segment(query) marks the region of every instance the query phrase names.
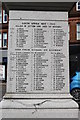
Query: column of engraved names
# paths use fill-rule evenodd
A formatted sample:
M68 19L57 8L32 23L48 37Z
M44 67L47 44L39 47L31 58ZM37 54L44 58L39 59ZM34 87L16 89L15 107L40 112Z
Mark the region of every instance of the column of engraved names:
M46 29L44 29L43 23L41 23L37 25L35 29L34 27L33 38L33 44L34 42L33 47L35 49L32 49L33 53L32 51L33 56L32 54L33 58L32 56L33 60L33 73L34 77L33 75L34 81L33 85L34 84L33 90L36 91L45 91L47 89L46 86L46 82L48 78L48 72L47 74L48 64L48 58L47 54L48 50L47 51L46 47L48 44L47 40L45 40L45 37L47 33Z
M62 26L54 26L54 28L52 32L52 41L51 39L52 43L51 47L52 47L56 48L53 50L51 50L51 62L52 60L51 65L52 63L51 69L52 73L51 71L52 75L52 90L54 91L55 90L60 91L64 88L65 84L65 73L64 75L65 71L64 64L64 59L65 61L66 57L63 52L62 49L64 45L65 39L63 38L67 35L66 34L61 27Z
M65 69L63 63L63 61L65 57L65 55L58 50L55 50L54 54L52 51L51 54L52 55L51 58L53 62L52 63L52 69L53 73L52 76L53 86L53 90L62 90L64 88L65 84L64 80L65 82L65 76L64 75ZM56 51L57 51L57 52L56 53Z
M29 64L30 66L30 49L27 48L28 43L29 45L28 40L28 36L29 38L28 33L28 29L26 29L26 25L25 25L21 23L21 24L17 26L16 24L16 50L15 48L16 54L16 62L15 60L16 64L16 92L23 92L21 93L28 92L26 91L30 89L30 82L29 84L30 76L31 74L29 68L30 68Z

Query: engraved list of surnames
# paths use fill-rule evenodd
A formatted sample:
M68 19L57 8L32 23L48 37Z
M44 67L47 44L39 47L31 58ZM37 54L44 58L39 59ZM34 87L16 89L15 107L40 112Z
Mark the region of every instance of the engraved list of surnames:
M68 24L67 20L63 15L61 20L56 16L57 12L51 12L51 17L47 16L50 15L50 12L33 12L30 11L26 12L21 12L21 14L16 12L17 15L18 13L18 19L16 16L14 20L14 15L12 11L13 18L11 17L10 21L9 24L10 28L9 29L9 38L8 63L8 86L7 90L8 92L19 93L53 93L58 92L62 93L67 91L68 87L68 39ZM61 14L65 14L67 13L63 13Z

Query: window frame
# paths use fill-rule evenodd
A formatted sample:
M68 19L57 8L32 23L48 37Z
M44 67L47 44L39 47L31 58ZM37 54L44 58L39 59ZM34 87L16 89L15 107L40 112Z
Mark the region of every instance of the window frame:
M1 35L1 39L0 40L1 40L1 44L0 49L2 48L2 32L0 30Z
M2 38L3 43L2 48L7 48L8 47L8 32L6 31L7 32L3 32L3 40ZM7 45L5 47L4 44L4 33L6 33L7 34L7 38L6 41Z
M1 13L0 17L1 17L0 25L2 22L2 9L0 9Z
M7 17L7 21L5 21L5 16L8 17L6 11L6 10L3 9L3 23L8 23L8 19Z
M80 34L80 31L78 31L78 24L80 27L80 22L76 24L76 35L77 39L76 37L77 41L80 41L80 38L78 38L78 34Z
M78 5L79 7L80 5L77 4L80 3L80 2L79 0L76 4L76 10L79 11L80 11L80 9L78 9Z

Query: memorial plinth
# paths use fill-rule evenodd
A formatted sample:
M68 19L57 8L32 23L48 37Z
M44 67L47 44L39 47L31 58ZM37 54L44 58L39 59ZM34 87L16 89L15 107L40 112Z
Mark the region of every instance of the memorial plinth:
M7 88L7 92L2 101L2 112L3 118L78 118L78 106L76 102L72 100L72 97L69 92L69 51L68 30L68 13L66 12L51 12L29 11L10 11L9 14L9 31L8 52L8 75Z

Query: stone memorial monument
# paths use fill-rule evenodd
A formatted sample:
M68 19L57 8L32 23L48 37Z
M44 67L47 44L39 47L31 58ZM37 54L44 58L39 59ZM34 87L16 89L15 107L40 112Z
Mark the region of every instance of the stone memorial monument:
M78 118L78 106L76 102L72 100L72 96L70 95L69 84L69 51L68 30L68 12L60 12L28 11L10 11L9 14L9 32L8 53L8 72L7 91L0 105L2 104L2 114L3 118Z

